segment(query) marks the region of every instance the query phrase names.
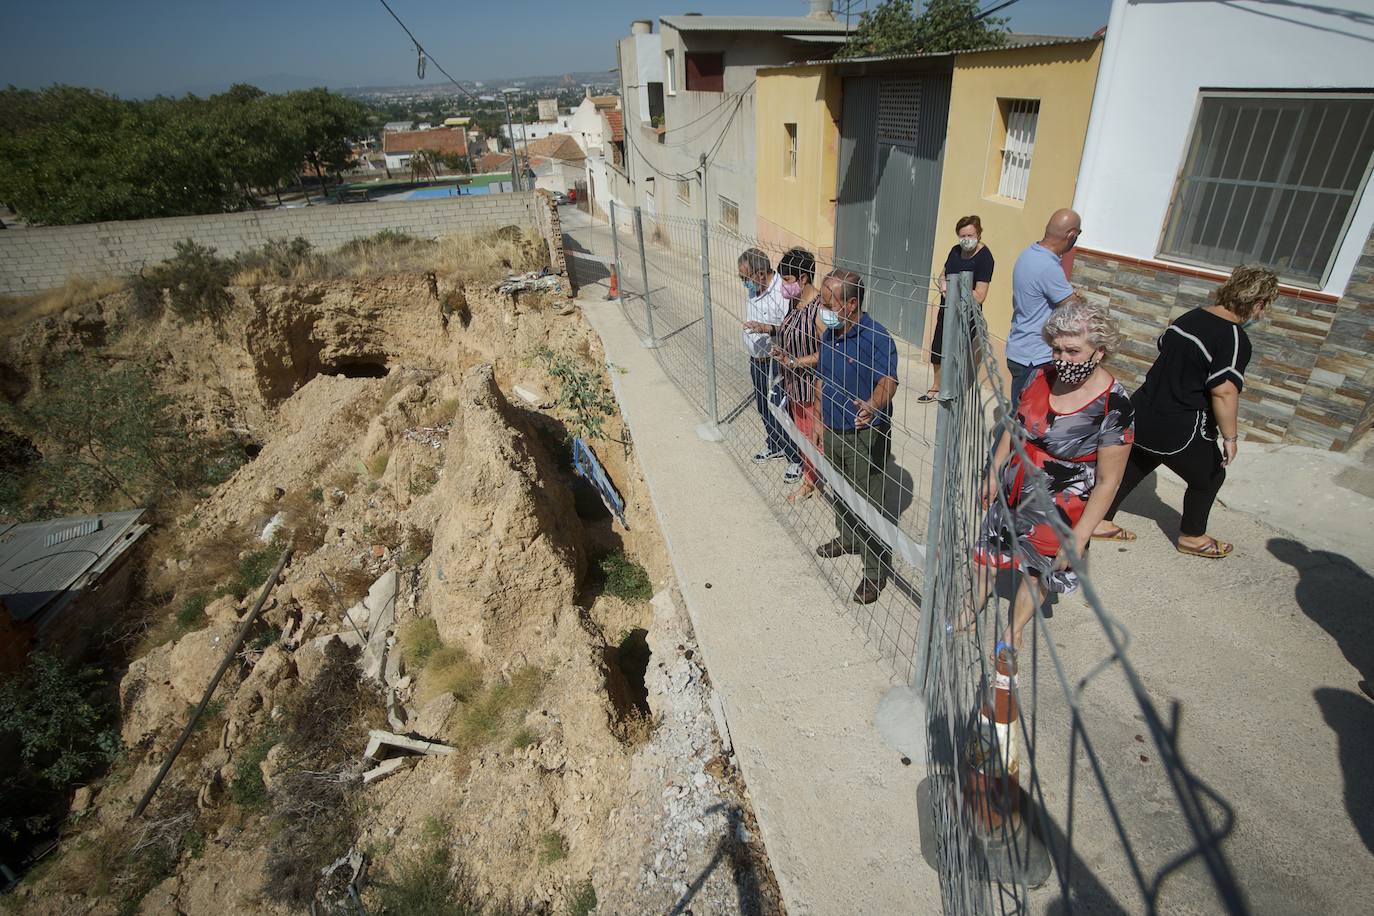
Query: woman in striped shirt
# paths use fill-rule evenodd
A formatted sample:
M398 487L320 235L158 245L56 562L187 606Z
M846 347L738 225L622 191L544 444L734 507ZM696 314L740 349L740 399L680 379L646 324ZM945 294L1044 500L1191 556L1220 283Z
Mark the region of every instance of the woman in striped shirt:
M782 368L782 381L793 421L801 435L811 442L814 424L818 424L817 405L813 402L815 370L818 360L820 337L823 331L819 318L821 299L819 290L814 286L815 258L809 251L799 247L788 250L779 261L778 272L782 280L782 293L790 301L790 310L781 323L778 333L779 345L774 346L772 355ZM786 479L793 480L801 477L801 487L787 498L790 503L810 497L817 490L818 476L812 463L803 455L800 467L790 468Z

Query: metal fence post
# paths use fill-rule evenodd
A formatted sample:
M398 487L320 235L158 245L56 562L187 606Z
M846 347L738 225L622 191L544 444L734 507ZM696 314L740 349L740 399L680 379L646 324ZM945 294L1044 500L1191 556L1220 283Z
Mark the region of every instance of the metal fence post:
M707 386L706 395L708 420L697 427L697 435L705 441L720 442L724 438L718 426L716 363L715 357L712 306L710 286L709 230L707 219L700 220L701 233L700 253L703 299L703 313L705 344L706 378Z
M609 202L609 219L613 248L613 269L615 281L612 285L612 289L618 287L619 279L622 275L620 263L620 251L618 241L618 227L616 213L616 201L612 198ZM618 289L616 298L619 298Z
M646 248L642 220L642 209L637 205L634 209L635 231L639 246L639 250L646 322L646 337L641 340L642 345L647 348L658 348L659 344L654 331L653 316L647 268Z
M972 274L949 274L947 278L945 314L942 343L947 365L941 376L927 530L925 565L916 647L917 651L913 687L924 696L927 692L933 640L937 637L936 618L947 575L947 567L957 546L943 543L944 517L949 508L946 504L946 482L953 469L949 466L955 450L950 447L951 429L957 422L954 414L959 387L955 365L958 336L961 329L966 328L967 320L962 307L965 285Z

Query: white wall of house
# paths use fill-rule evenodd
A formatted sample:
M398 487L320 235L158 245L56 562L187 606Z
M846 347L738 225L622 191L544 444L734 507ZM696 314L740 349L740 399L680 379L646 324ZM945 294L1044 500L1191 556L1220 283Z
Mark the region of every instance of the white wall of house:
M610 179L610 170L604 157L598 153L591 153L585 162L585 179L592 197L592 205L594 209L594 214L604 216L608 214L609 208L609 203L612 198Z
M1368 19L1369 0L1324 0L1323 4L1284 4L1239 0L1225 4L1200 0L1173 2L1113 1L1074 204L1084 219L1084 247L1139 258L1156 258L1179 171L1189 148L1201 90L1367 90L1374 86L1374 24ZM1374 222L1374 191L1365 186L1322 291L1341 295Z
M408 168L412 153L407 152L405 153L389 153L385 154L386 168L392 170L404 170Z
M528 134L528 139L532 141L560 133L569 133L572 118L571 114L564 114L551 121L542 121L531 123L521 124L517 122L512 124L509 131L504 123L500 127L501 136L508 138L513 135L517 140L523 140Z
M567 133L574 137L584 153L602 149L604 144L602 120L599 110L590 98L585 98L569 117Z

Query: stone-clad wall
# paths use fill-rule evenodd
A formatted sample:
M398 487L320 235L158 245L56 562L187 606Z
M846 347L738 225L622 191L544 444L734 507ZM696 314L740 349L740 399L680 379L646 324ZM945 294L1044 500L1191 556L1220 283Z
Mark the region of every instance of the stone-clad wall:
M1244 436L1257 441L1298 443L1336 451L1347 450L1374 422L1374 237L1372 233L1343 297L1333 302L1329 296L1286 290L1263 320L1248 330L1254 348L1240 407L1240 427ZM1111 364L1112 371L1133 391L1155 359L1157 337L1172 318L1206 303L1221 281L1204 272L1079 249L1074 254L1073 283L1086 297L1108 303L1121 324L1125 342Z
M318 248L330 251L353 239L389 229L424 238L495 230L510 225L541 230L546 236L552 225L546 213L541 220L538 204L550 206L533 192L466 196L425 201L381 202L319 206L286 210L274 210L0 231L0 294L28 294L60 286L71 276L127 275L172 256L176 241L191 238L228 257L259 246L270 239L302 237Z

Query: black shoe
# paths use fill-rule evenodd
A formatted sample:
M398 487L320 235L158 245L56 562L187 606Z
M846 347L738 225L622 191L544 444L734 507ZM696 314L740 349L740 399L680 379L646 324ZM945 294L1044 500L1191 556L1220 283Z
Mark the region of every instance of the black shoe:
M829 559L837 558L844 555L857 553L857 551L845 547L838 537L817 547L816 552L818 556Z
M864 578L856 589L853 595L853 601L858 604L863 605L871 604L877 600L885 584L884 579L876 579Z

